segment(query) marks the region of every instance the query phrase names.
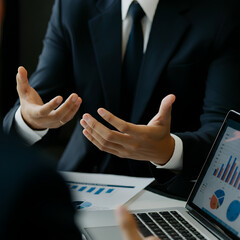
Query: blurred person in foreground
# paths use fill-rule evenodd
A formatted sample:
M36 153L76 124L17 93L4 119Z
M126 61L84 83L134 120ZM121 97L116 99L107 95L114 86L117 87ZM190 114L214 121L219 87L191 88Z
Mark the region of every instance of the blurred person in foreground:
M81 239L81 235L74 222L74 210L72 205L69 191L60 175L54 170L53 163L49 158L32 149L27 148L20 143L18 139L6 137L0 133L0 190L1 194L0 201L0 239L64 239Z

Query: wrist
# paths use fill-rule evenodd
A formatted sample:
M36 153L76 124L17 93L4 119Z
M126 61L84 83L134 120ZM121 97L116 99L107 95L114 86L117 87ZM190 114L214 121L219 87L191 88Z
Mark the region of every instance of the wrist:
M175 145L175 140L170 134L166 139L162 140L161 147L160 157L154 161L153 162L158 165L163 165L167 164L167 163L172 157L174 153Z
M48 128L42 128L40 127L36 124L32 123L32 121L30 121L26 118L22 112L22 107L20 112L21 114L21 116L25 124L30 128L35 131L43 131L47 129Z
M41 139L42 139L42 137L46 135L48 131L48 129L47 129L43 131L35 131L28 126L23 119L21 113L21 105L17 110L15 114L15 128L17 133L23 138L27 145L32 145Z

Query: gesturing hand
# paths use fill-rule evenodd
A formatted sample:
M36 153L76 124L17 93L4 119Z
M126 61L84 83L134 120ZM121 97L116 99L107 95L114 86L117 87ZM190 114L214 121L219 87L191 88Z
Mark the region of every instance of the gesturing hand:
M175 100L175 96L171 94L167 96L162 100L159 111L147 125L137 125L123 121L106 110L102 108L98 109L98 112L101 117L117 129L117 131L109 129L95 119L89 114L84 114L82 119L80 122L84 128L83 133L91 142L101 150L123 158L128 158L138 160L146 160L154 162L158 164L165 164L171 157L173 153L175 143L170 134L171 114L172 105Z
M44 104L41 98L37 92L29 85L27 76L27 72L24 67L19 67L17 77L16 75L17 83L17 91L20 99L21 107L21 113L24 120L31 128L36 130L50 128L58 128L72 119L78 110L80 106L82 101L80 97L76 94L71 94L67 100L60 106L63 100L62 96L57 96L50 101Z
M136 222L134 218L130 213L125 207L121 206L122 207L117 208L116 212L116 216L117 220L122 232L124 240L158 240L158 238L151 236L146 238L142 238L139 233L138 230Z

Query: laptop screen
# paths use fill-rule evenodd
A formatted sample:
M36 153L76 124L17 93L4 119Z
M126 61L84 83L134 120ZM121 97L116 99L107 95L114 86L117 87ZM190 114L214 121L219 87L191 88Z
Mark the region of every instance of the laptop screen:
M240 117L237 113L230 111L226 118L211 150L207 160L191 195L188 201L189 206L198 211L202 215L206 217L211 222L218 226L231 236L240 237Z

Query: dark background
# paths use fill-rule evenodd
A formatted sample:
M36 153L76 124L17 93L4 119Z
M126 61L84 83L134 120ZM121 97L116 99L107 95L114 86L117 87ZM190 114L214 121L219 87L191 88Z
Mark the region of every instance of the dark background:
M17 98L16 85L16 74L19 66L23 66L28 70L29 76L32 74L38 61L38 57L41 52L43 40L54 1L55 0L5 0L4 18L0 51L1 58L0 67L0 117L1 123L4 116L13 105Z

